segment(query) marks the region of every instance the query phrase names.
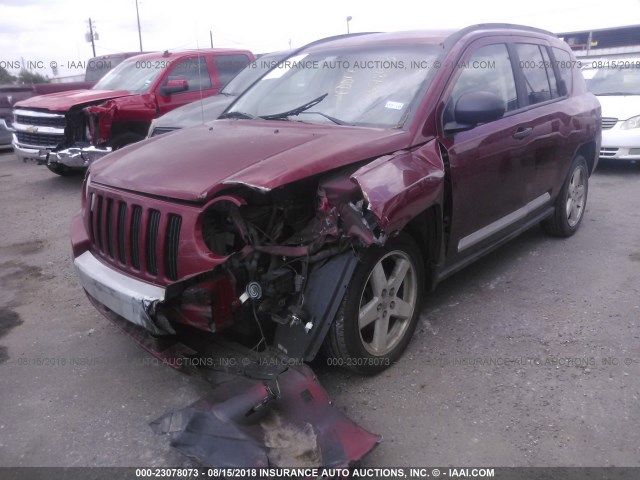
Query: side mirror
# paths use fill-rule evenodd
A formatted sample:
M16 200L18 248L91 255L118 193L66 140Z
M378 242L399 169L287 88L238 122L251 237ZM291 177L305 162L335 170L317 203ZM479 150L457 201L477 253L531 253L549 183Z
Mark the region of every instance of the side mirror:
M187 91L189 87L188 81L184 79L173 79L167 81L166 85L162 86L159 92L164 96L170 95L176 93Z
M505 104L503 100L495 94L483 91L465 93L461 95L456 103L454 113L454 117L457 124L471 127L483 123L487 123L502 118L505 112Z

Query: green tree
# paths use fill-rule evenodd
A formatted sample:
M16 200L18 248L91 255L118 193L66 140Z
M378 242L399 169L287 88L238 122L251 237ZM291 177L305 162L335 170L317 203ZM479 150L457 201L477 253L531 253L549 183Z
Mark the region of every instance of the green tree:
M8 72L4 67L0 66L0 84L13 83L16 79L16 77Z
M19 74L17 79L19 83L25 84L36 83L49 83L50 81L48 78L39 73L35 73L24 69L22 69Z

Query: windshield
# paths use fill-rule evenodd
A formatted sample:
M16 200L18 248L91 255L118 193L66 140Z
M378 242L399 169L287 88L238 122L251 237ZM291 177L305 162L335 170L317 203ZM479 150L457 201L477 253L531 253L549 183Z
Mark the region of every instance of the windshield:
M582 71L590 91L596 95L640 95L640 68L602 68L598 69L591 69Z
M105 75L93 88L95 90L125 90L132 94L144 93L148 91L152 83L160 74L164 69L154 67L155 62L135 60L135 57L122 63ZM150 65L150 68L143 68Z
M257 60L251 63L233 78L224 88L222 92L223 94L238 96L243 92L254 82L268 70L274 67L282 57L281 55L264 55Z
M98 57L90 59L87 65L85 77L85 82L96 82L102 78L107 73L121 63L126 58L123 56L111 56L108 58L102 58Z
M396 127L402 124L411 110L418 90L426 80L429 69L441 49L434 45L406 46L362 47L297 55L282 62L245 93L224 116L239 118L261 117L271 119L284 119L311 122L380 127Z

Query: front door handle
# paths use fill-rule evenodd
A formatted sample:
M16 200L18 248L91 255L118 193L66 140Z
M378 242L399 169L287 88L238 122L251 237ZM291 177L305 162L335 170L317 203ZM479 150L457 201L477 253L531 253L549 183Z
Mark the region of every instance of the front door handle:
M518 139L522 139L528 136L533 132L533 128L529 127L531 128L518 128L515 133L512 134L513 138Z

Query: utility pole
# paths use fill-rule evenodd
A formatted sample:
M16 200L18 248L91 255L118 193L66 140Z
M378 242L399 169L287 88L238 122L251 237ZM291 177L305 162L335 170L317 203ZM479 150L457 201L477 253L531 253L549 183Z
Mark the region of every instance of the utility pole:
M139 40L140 52L143 52L142 42L141 35L140 21L138 4L138 0L135 0L136 10L137 20L138 32L139 36Z
M211 48L213 48L213 41L212 32L210 29L210 38Z
M89 28L89 32L86 36L86 40L91 42L92 47L93 57L95 57L96 56L94 39L95 38L93 30L93 24L91 18L89 18L88 21Z

